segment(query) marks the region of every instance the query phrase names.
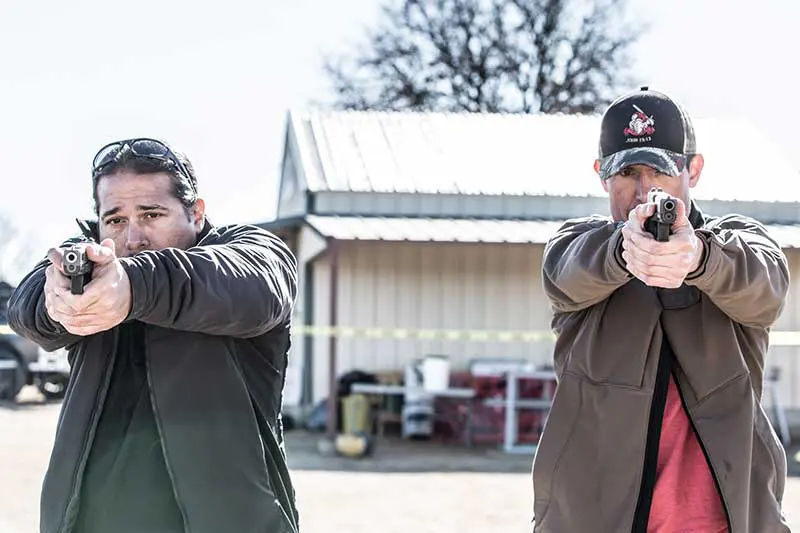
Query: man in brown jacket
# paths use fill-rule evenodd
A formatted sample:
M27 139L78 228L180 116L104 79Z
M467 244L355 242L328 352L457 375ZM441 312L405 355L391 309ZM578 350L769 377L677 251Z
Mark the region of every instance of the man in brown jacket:
M698 185L704 162L696 147L692 122L681 106L666 96L645 88L615 100L603 115L597 171L610 200L611 217L591 216L566 222L544 248L543 285L554 312L553 328L557 336L554 358L560 384L533 464L535 531L545 533L718 533L785 533L789 530L781 510L787 459L760 403L770 328L782 310L790 281L785 255L759 222L742 216L708 217L690 200L690 189ZM678 199L678 212L667 243L656 241L643 227L656 205L647 201L647 192L656 186Z

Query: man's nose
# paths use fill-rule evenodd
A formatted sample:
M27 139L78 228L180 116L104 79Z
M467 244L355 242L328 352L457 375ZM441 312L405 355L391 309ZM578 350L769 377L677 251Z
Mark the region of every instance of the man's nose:
M637 201L641 203L645 203L649 192L655 185L655 172L650 169L646 169L639 173L639 178L637 181Z
M146 248L148 245L146 234L134 224L129 224L126 243L126 248L130 251L136 252Z

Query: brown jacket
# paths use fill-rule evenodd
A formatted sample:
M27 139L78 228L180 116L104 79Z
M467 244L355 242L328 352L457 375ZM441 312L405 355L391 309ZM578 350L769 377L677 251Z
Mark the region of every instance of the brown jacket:
M693 204L690 219L707 250L699 269L678 289L657 289L646 286L627 272L621 254L621 225L599 215L567 221L545 247L542 284L554 310L553 328L557 336L554 358L558 379L557 393L533 465L535 533L612 533L645 531L654 475L651 456L658 451L651 432L660 432L660 419L651 413L666 397L666 388L656 385L673 372L687 412L711 466L728 519L730 533L784 533L789 531L781 510L786 472L786 457L760 403L769 329L781 312L789 284L787 261L781 249L757 221L736 215L715 218L705 217ZM668 341L667 356L662 348L662 341Z

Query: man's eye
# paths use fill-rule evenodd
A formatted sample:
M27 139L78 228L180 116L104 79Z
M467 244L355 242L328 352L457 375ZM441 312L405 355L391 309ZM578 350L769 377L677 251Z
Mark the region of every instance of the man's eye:
M145 213L144 217L147 218L157 218L162 216L162 214L160 213Z
M633 169L629 167L626 167L621 170L618 174L625 177L630 177L635 175L635 173Z
M107 219L106 222L107 225L114 225L121 224L125 220L121 218L113 218L111 219Z

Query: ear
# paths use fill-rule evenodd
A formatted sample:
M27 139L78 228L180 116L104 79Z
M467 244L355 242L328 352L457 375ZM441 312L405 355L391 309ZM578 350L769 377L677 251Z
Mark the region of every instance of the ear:
M600 164L601 164L599 159L596 159L594 163L593 167L595 171L598 175L599 177ZM601 178L600 181L603 188L606 193L608 193L608 186L607 181Z
M204 199L198 198L196 202L191 215L193 223L197 232L202 231L205 221L205 208Z
M696 154L691 157L688 170L689 176L689 187L693 188L696 186L700 179L704 165L704 159L702 154Z

